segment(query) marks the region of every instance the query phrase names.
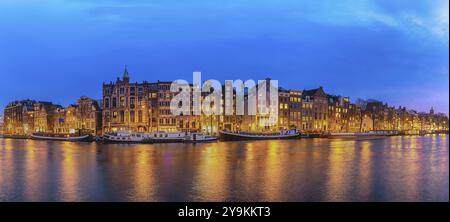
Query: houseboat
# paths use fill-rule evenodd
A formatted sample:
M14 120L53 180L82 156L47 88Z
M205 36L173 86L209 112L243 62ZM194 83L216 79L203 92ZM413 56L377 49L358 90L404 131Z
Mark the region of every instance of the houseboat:
M153 132L155 133L151 133L147 134L147 135L143 142L146 143L172 143L183 142L188 134L189 133L181 132Z
M220 131L221 139L226 140L266 140L287 139L296 139L300 137L300 133L296 130L285 130L287 131L282 131L274 133L254 133L240 132L236 132Z
M111 143L141 143L148 139L150 137L148 134L138 133L134 133L126 131L122 131L120 132L106 134L102 137L102 141L104 142Z
M220 138L212 136L211 136L201 133L191 133L187 135L186 135L183 141L186 143L197 143L214 142L216 141Z
M27 135L16 135L8 134L4 134L0 136L0 138L15 139L30 139L31 137Z
M299 137L304 138L319 138L323 136L323 134L319 133L301 133L301 136Z
M46 134L34 133L31 135L31 139L36 140L44 140L63 141L69 141L73 142L80 141L89 141L90 137L90 135L81 135L61 134Z

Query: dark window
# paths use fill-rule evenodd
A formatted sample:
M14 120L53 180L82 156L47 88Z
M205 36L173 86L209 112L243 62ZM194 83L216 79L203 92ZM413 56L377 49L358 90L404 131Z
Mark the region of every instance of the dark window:
M115 108L117 107L117 102L115 97L113 97L112 102L112 107Z
M135 112L134 111L130 111L130 121L131 123L135 122Z
M132 97L130 99L130 108L133 109L135 108L135 99L136 98Z
M109 98L105 98L105 108L109 108L109 104L110 106L109 102Z
M120 122L124 122L125 114L124 116L124 111L120 111Z
M138 122L143 122L143 117L142 112L140 109L138 112Z

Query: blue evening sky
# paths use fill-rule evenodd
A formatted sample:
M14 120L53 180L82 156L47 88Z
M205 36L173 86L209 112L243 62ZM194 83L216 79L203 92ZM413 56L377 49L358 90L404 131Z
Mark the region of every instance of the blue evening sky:
M74 103L79 96L86 95L97 99L101 97L101 83L111 81L122 75L124 64L128 64L132 81L148 81L184 79L192 81L192 71L202 71L203 79L212 78L222 81L229 79L262 79L269 76L279 80L279 84L285 88L306 89L323 86L328 93L349 96L353 101L359 98L371 98L381 100L396 106L403 105L423 112L434 105L436 111L449 113L449 0L284 0L249 0L245 1L233 0L145 0L0 0L0 109L4 107L8 101L27 98L51 101L63 105Z

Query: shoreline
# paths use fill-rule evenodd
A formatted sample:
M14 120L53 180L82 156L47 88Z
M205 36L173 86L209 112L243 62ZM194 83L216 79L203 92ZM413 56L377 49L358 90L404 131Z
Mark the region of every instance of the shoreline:
M0 135L0 139L4 139L25 140L48 141L62 142L79 143L92 143L115 144L149 144L172 143L177 143L182 144L186 142L167 142L139 143L123 143L105 142L101 140L94 140L96 139L85 141L63 141L44 139L32 139L31 136L11 135ZM391 137L415 136L441 135L450 135L446 132L444 133L438 133L416 134L402 134L396 135L382 136L374 138L369 137L363 138L365 137L357 138L329 138L325 137L309 138L302 138L302 137L294 139L272 139L272 141L287 140L294 140L317 139L338 140L351 141L374 140L383 139ZM231 141L219 139L217 142L231 142L242 141L246 142L261 141L256 139L254 140L239 140ZM271 141L271 138L266 140Z

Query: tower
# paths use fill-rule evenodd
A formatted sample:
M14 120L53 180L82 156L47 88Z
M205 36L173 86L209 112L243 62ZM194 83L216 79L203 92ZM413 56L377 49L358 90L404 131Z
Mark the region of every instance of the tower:
M125 67L125 69L123 75L123 81L128 83L129 81L129 75L126 64Z

